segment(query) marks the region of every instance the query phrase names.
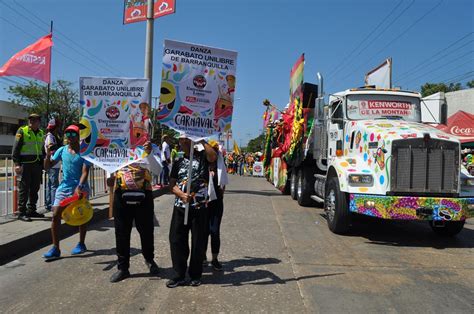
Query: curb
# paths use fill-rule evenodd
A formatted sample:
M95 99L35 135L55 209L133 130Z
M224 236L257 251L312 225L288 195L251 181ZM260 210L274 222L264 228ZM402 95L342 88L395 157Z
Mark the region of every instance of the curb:
M0 266L8 263L16 259L31 253L39 249L47 246L51 244L51 232L49 227L40 231L36 232L2 245L0 245ZM93 224L108 219L108 215L109 205L102 205L97 208L89 224ZM78 232L78 227L70 226L61 221L60 241ZM153 197L155 198L163 195L169 192L168 188L153 191Z

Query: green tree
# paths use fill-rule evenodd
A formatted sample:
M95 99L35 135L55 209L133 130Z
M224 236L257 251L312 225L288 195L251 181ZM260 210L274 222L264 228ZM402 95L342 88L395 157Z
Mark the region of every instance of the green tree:
M466 86L470 88L474 88L474 80L472 80L468 82L467 81Z
M459 90L463 89L460 83L456 83L456 84L452 83L448 85L444 83L425 83L421 88L421 93L422 97L425 97L434 94L438 92L450 92Z
M263 152L265 141L265 136L266 135L262 134L257 137L253 139L250 140L246 148L246 151L249 152L259 152L257 151Z
M62 121L64 126L79 122L80 114L78 98L78 90L73 87L73 83L65 80L58 80L51 83L49 112L50 116L56 116ZM40 84L35 81L29 81L27 85L22 85L10 86L8 91L12 97L9 100L15 103L27 106L28 113L36 113L44 117L42 120L43 125L47 124L48 120L46 116L47 110L47 86Z

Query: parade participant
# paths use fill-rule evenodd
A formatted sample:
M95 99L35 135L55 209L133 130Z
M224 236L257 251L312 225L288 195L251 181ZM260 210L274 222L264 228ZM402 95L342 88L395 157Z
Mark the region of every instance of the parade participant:
M131 232L134 221L135 226L140 235L142 252L147 267L151 275L157 275L159 271L158 266L154 260L154 206L152 186L152 173L160 173L161 165L154 156L152 144L148 141L144 146L147 156L143 161L134 163L118 170L116 174L108 179L115 181L113 206L117 257L117 266L118 270L110 277L110 281L114 283L125 279L130 276L129 268L130 264L130 244Z
M61 183L56 191L55 198L53 205L53 217L51 226L51 230L53 246L48 252L42 256L46 259L50 259L59 258L61 254L59 242L59 232L61 217L62 213L66 207L60 206L61 201L78 193L82 197L87 197L89 193L88 178L90 163L82 158L79 153L80 149L79 142L79 127L75 125L70 125L65 130L65 134L68 144L59 148L52 157L52 144L46 149L46 157L44 163L45 169L48 170L60 161L62 162L63 175ZM79 242L71 252L74 255L84 253L87 249L85 245L86 229L86 224L79 226L80 238Z
M44 156L43 151L44 132L40 128L40 115L33 113L28 116L28 125L19 128L16 134L12 152L12 158L15 165L15 172L19 180L19 197L18 206L19 214L18 219L29 222L33 218L44 218L44 215L36 212L37 208L38 194L41 182Z
M186 284L185 277L187 268L187 262L189 254L191 253L189 265L189 274L192 286L199 286L201 283L203 255L207 233L207 207L208 195L209 171L208 164L216 161L217 155L213 148L208 144L203 141L199 142L205 148L199 151L191 147L191 140L182 134L179 139L180 146L184 153L184 157L177 160L174 164L171 172L170 181L170 188L172 192L176 196L174 206L171 223L169 237L172 262L175 275L173 279L169 280L165 285L169 288L173 288ZM190 164L189 158L191 149L194 149L192 165L191 188L190 192L186 191ZM187 202L189 205L189 215L187 225L184 224L185 206ZM189 247L189 232L191 232L191 251Z
M60 162L47 170L47 182L45 192L45 206L47 211L51 211L55 196L56 191L59 184ZM58 148L62 146L59 135L59 131L61 127L60 119L54 118L49 121L47 128L47 135L46 133L44 148L46 152L49 146L53 156Z
M169 183L169 167L171 164L171 156L169 142L168 144L169 139L167 135L163 135L162 139L161 156L162 166L163 166L160 178L160 184L163 185L168 185Z
M208 143L213 147L218 157L217 160L209 165L209 172L210 180L209 189L213 189L213 191L209 191L209 195L215 196L209 200L208 207L208 235L206 236L203 265L207 265L207 259L206 255L209 237L211 238L211 249L212 257L211 264L215 270L222 271L222 264L218 261L218 257L220 250L220 227L223 215L224 206L223 201L225 187L228 183L227 171L222 154L219 150L219 146L217 142L212 142Z

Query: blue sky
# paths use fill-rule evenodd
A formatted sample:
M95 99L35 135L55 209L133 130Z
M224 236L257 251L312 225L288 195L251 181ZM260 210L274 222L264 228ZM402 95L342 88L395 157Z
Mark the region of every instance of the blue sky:
M177 0L177 13L155 21L153 93L158 97L163 43L165 38L234 50L238 52L236 98L233 121L234 138L244 146L248 139L258 135L262 127L263 99L267 98L282 109L289 99L289 70L300 54L305 52L305 81L316 82L316 72L320 71L326 78L325 87L327 93L363 85L364 74L388 57L393 57L393 75L396 85L415 90L427 81L464 83L474 78L474 28L472 0L361 0L357 1L343 0L243 0L237 1L215 0ZM80 76L109 76L142 77L144 72L145 22L126 25L122 25L123 0L0 0L0 64L4 63L15 53L48 32L50 19L54 21L55 29L52 72L53 79L61 78L77 83ZM9 81L0 78L0 99L9 99L4 89ZM16 81L25 82L18 78L10 78Z

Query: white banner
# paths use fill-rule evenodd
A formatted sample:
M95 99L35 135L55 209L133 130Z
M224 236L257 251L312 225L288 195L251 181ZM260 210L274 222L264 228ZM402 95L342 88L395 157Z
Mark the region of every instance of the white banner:
M263 163L261 162L255 162L253 166L253 176L263 177L264 176L264 172Z
M391 88L391 69L392 65L391 58L389 58L380 65L371 71L366 74L365 81L365 85L374 85L379 88Z
M235 77L237 52L194 44L165 40L163 62L160 104L156 115L159 122L172 128L196 141L220 133L230 131L231 125L236 78Z
M149 133L151 126L151 121L149 117L151 113L148 97L149 93L149 81L145 79L90 77L80 77L80 102L81 106L80 135L81 154L84 158L109 172L113 172L127 165L137 161L145 157L143 145L149 138Z
M278 187L279 176L280 158L273 158L273 178L273 183L275 187Z

